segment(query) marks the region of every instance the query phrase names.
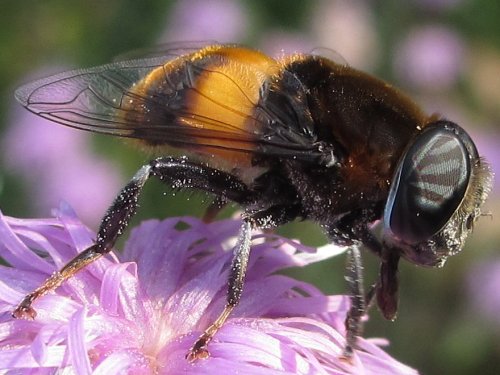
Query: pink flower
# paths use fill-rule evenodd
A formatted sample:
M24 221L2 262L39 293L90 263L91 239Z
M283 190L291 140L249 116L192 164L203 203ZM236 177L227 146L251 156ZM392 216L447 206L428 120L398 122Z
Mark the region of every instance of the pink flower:
M0 266L0 372L23 374L55 373L59 369L81 374L212 374L340 374L353 373L376 374L413 374L417 372L391 358L376 345L376 341L360 339L351 364L339 359L345 342L344 321L350 300L344 296L326 296L309 284L275 273L279 269L292 266L302 266L322 259L341 248L330 247L315 251L280 237L268 236L267 241L254 241L242 302L209 345L210 358L189 363L184 356L202 331L220 312L225 301L226 275L236 234L240 225L237 220L223 220L208 224L193 218L172 218L162 221L152 220L144 222L133 230L122 254L97 261L58 288L34 302L38 313L36 320L16 320L11 317L12 310L25 294L37 286L51 273L92 243L93 233L83 226L69 207L61 207L55 219L17 219L0 215L0 254L12 267Z

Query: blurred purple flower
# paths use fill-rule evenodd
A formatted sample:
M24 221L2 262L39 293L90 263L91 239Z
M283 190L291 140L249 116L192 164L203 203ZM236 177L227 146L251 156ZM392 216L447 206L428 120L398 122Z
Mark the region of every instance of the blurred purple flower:
M123 183L116 167L111 163L92 154L89 134L64 127L34 115L18 105L13 112L11 123L3 139L3 152L4 166L14 174L20 177L29 187L30 193L37 198L32 202L38 213L46 214L53 207L57 206L61 199L71 203L85 222L93 225L98 223L103 213L111 202Z
M498 312L500 311L500 297L498 292L500 289L500 258L482 262L475 265L469 274L467 281L468 294L471 301L470 306L474 307L480 315L480 319L485 319L497 326L500 326L500 317Z
M394 59L395 71L399 79L408 83L419 89L436 90L444 90L448 89L455 84L464 68L463 64L464 60L465 48L462 41L458 35L451 30L440 26L427 26L413 30L403 41L398 48Z
M168 25L159 41L187 41L191 40L200 41L236 42L244 38L247 32L248 26L247 12L240 1L236 0L186 0L177 2L169 15L169 20L165 23Z
M305 265L322 259L341 249L329 246L314 252L303 246L275 236L264 242L254 244L243 299L227 323L218 333L209 348L211 357L188 364L185 354L203 329L222 309L225 297L227 267L231 257L230 251L240 224L234 220L225 220L207 224L192 218L173 218L162 221L146 221L133 230L119 262L114 255L94 263L57 289L36 302L37 318L33 321L11 319L11 311L24 295L77 253L91 244L93 235L79 221L68 207L62 207L56 219L18 219L0 216L0 254L12 267L0 266L0 368L17 374L54 373L58 368L81 374L178 374L182 373L199 374L341 374L352 373L375 374L413 374L417 373L391 358L377 346L382 340L359 340L361 350L355 351L352 364L339 360L344 343L344 321L350 300L344 296L326 296L310 285L273 272L286 267Z
M332 0L323 0L318 2L312 13L310 25L315 42L315 47L330 48L334 50L344 58L349 64L358 69L369 70L374 68L378 62L379 54L379 45L378 34L375 28L375 22L369 2L357 0L346 1Z

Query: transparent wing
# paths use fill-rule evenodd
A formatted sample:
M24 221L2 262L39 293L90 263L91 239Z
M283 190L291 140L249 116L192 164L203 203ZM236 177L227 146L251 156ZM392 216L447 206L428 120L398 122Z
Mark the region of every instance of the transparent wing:
M148 57L117 61L113 63L92 68L75 70L59 74L30 83L19 88L15 94L18 101L29 110L40 116L64 125L84 130L123 137L143 139L158 144L164 143L179 147L201 147L206 146L223 148L238 152L248 152L267 153L288 157L296 156L300 154L313 156L315 136L308 131L303 131L293 113L293 105L289 105L288 112L284 114L282 105L278 106L256 102L246 103L257 108L257 115L248 116L248 122L251 126L244 127L225 121L220 118L212 118L202 114L190 112L179 99L179 91L173 84L169 93L158 95L144 95L133 88L154 70L165 66L167 62L198 50L199 44L194 45L170 44L167 49L150 53ZM200 94L190 80L190 74L206 68L191 62L186 62L182 90L190 91L190 95L199 95L219 106L230 113L240 113L240 107L209 97L206 92ZM172 120L179 117L189 118L193 126L184 126ZM168 81L172 78L166 72L157 79ZM237 85L230 77L226 77L227 85ZM144 112L151 114L145 122ZM135 102L133 108L128 104ZM137 112L137 108L141 108L141 113Z

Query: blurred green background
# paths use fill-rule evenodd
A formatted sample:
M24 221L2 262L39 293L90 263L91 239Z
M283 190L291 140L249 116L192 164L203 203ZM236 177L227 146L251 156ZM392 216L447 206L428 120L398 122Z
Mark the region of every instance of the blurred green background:
M272 55L321 47L333 49L353 66L370 72L406 90L429 112L439 111L468 130L476 141L479 150L497 171L500 163L500 4L497 0L323 1L262 0L108 1L4 1L0 15L0 209L9 216L48 216L61 199L67 200L90 227L97 228L99 218L120 187L148 157L118 140L47 124L22 110L12 97L16 86L33 78L57 71L106 63L121 53L170 41L189 40L211 40L239 42L261 49ZM399 318L395 323L383 321L375 310L371 313L366 332L366 337L386 337L390 342L388 353L425 374L498 374L500 370L500 235L497 216L500 200L496 184L485 209L493 214L482 218L462 254L451 258L443 269L420 269L406 263L401 264L401 297ZM189 214L200 215L206 205L206 198L190 193L172 195L164 186L154 182L146 189L137 221L146 218ZM344 293L343 260L333 259L294 273L313 282L328 293ZM316 246L326 241L315 225L307 222L287 225L280 232ZM367 283L376 277L377 261L366 255Z

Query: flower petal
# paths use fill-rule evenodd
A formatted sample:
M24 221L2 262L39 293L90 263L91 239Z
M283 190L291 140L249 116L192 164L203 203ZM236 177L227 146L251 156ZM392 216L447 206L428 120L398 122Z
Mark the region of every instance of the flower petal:
M29 270L43 271L49 274L53 269L54 267L38 256L22 242L13 230L9 227L0 210L0 237L2 241L0 248L0 257L4 259L12 266L18 268Z
M82 308L73 315L69 321L68 332L68 347L72 362L76 373L83 375L90 375L92 371L86 348L85 331L84 325L85 323L86 309Z
M38 285L47 275L46 271L31 267L23 260L16 260L34 247L48 256L47 266L51 267L50 260L70 258L90 243L93 236L78 220L70 208L62 205L58 212L59 219L35 220L21 220L0 216L0 246L11 255L17 268L0 267L0 369L13 370L26 373L74 372L78 373L189 374L229 373L250 374L333 374L364 373L413 374L413 370L395 361L375 344L382 341L359 339L360 350L356 350L351 364L339 360L345 344L345 318L350 305L348 296L325 296L317 287L274 272L287 267L303 265L323 259L326 254L274 235L261 242L257 232L253 243L242 302L210 343L210 358L190 363L185 359L185 355L200 333L220 314L226 301L227 275L240 222L236 220L225 220L207 224L192 218L173 218L163 221L148 221L133 230L121 260L104 258L79 272L60 287L36 300L37 318L33 321L11 319L11 311L27 291Z

